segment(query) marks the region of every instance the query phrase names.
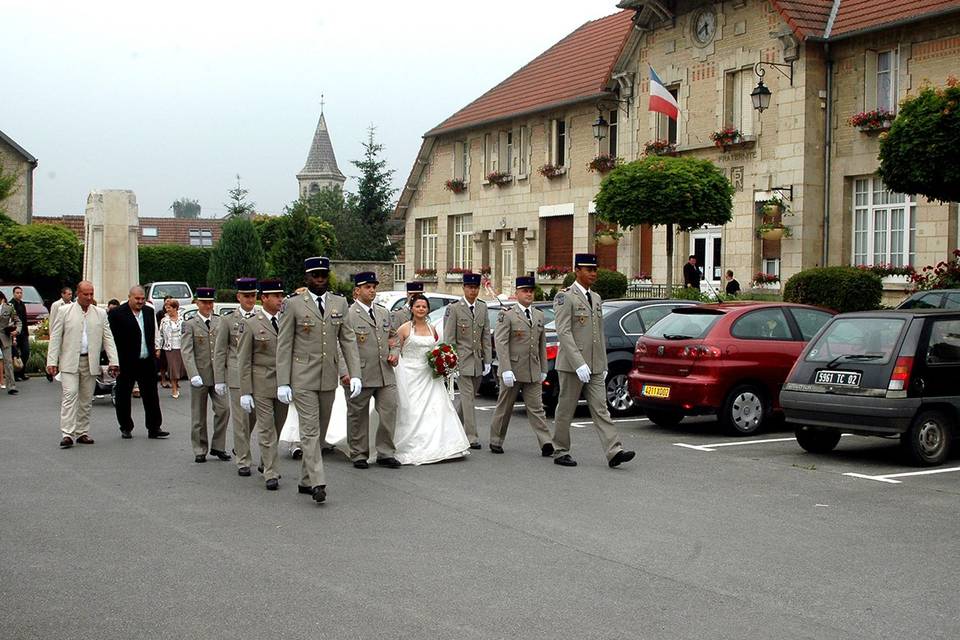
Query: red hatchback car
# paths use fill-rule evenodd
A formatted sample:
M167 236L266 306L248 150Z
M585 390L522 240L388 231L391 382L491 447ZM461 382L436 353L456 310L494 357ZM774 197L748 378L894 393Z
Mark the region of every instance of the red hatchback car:
M835 313L827 310L798 304L741 302L678 308L655 325L638 340L629 379L630 393L652 422L662 426L675 426L687 415L716 414L722 426L738 435L753 434L774 411L779 411L779 392L794 363L806 344Z

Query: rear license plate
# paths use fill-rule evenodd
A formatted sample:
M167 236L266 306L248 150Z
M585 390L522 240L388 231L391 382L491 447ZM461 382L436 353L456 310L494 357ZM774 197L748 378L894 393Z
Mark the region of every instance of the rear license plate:
M819 384L843 386L860 386L861 376L860 372L822 370L816 372L816 377L815 382Z
M649 397L665 399L669 398L670 391L670 387L666 386L660 386L644 384L641 391L641 395L645 397Z

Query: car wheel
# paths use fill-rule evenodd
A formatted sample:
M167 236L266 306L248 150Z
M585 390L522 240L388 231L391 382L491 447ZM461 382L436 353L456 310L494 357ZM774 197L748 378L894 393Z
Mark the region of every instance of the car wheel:
M667 409L647 409L645 412L646 417L655 424L662 427L675 427L682 421L684 416L681 412Z
M935 410L927 410L919 413L908 431L901 435L901 444L912 462L921 466L934 466L942 464L949 454L950 443L953 427L952 422L943 412Z
M626 371L613 371L608 376L605 385L608 409L611 415L616 416L623 415L631 412L634 407L634 402L628 388L628 376Z
M824 429L806 426L800 426L795 429L795 434L798 444L806 451L819 454L828 453L834 449L841 438L841 432L834 429Z
M758 431L768 411L765 400L760 390L751 385L738 385L728 395L718 417L724 428L736 435L751 435Z

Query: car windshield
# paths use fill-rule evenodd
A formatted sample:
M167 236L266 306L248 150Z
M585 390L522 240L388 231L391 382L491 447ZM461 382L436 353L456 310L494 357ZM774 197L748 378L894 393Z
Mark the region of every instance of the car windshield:
M816 342L811 344L805 359L809 362L823 362L839 365L846 361L869 362L873 364L886 364L892 356L905 323L904 318L874 318L848 317L834 320L824 331Z
M436 324L444 315L446 310L444 306L433 310L428 315L428 322L432 325Z
M42 298L36 289L32 286L22 286L23 292L23 302L31 304L43 304ZM9 301L13 301L13 290L16 285L2 286L1 289Z
M191 293L189 288L186 284L178 283L161 283L154 285L151 297L155 300L161 300L169 296L170 297L181 299L187 299L191 298Z
M655 324L645 335L649 338L672 340L697 339L705 335L722 314L716 313L682 313L675 311Z

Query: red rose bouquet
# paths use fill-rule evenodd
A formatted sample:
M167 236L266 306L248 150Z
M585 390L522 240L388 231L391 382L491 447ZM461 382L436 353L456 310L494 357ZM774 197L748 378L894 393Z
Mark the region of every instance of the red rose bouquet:
M446 343L440 343L426 355L427 360L433 372L434 377L439 377L448 378L456 372L458 365L458 358L456 349L453 345Z

